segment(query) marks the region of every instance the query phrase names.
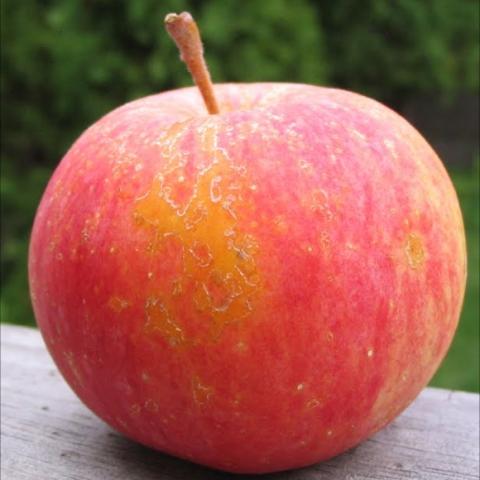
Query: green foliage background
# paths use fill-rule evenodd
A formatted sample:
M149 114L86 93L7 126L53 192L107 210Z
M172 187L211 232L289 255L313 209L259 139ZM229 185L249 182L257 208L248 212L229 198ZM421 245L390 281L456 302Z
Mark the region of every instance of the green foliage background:
M194 14L201 28L212 75L215 81L285 81L332 85L362 92L400 109L410 97L424 93L438 95L439 101L453 101L458 93L478 90L479 51L479 3L468 0L339 0L328 2L301 0L163 0L2 0L1 113L2 172L1 179L2 211L2 292L0 305L2 321L34 325L28 294L26 263L28 238L35 210L52 170L70 145L87 126L113 108L129 100L155 92L192 83L163 27L163 17L170 11L189 10ZM479 391L478 359L479 275L478 160L472 172L452 171L466 219L470 260L468 290L460 328L448 358L434 380L436 385Z

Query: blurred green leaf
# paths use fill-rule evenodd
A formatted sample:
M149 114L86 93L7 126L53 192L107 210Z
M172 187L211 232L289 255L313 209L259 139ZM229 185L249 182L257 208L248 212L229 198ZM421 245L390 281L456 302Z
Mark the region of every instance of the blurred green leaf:
M365 93L398 108L411 96L424 92L449 100L460 92L477 91L479 84L479 3L468 0L377 0L321 2L310 0L163 0L117 0L2 0L0 8L2 52L0 77L2 166L1 185L2 206L1 267L2 291L0 305L1 320L33 325L27 285L27 257L28 239L36 207L53 168L82 131L101 116L126 101L159 91L192 84L172 41L164 31L163 18L167 12L189 10L194 14L202 30L206 54L214 81L286 81L331 85ZM454 177L465 217L469 252L469 282L461 323L448 359L434 380L437 385L478 391L478 319L479 265L478 180L477 172L456 173Z

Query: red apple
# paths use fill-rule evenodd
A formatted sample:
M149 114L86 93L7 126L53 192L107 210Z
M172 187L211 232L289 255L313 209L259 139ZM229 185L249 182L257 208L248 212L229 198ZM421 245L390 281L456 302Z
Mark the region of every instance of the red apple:
M347 91L304 85L263 83L214 86L220 114L207 115L197 88L186 88L144 98L120 107L90 127L66 154L49 183L36 215L30 246L30 287L36 318L50 352L68 383L89 408L120 432L144 444L179 457L231 472L269 472L307 465L335 455L361 442L395 418L429 381L447 351L457 324L465 287L466 255L462 218L455 191L440 160L420 134L401 117L378 102Z

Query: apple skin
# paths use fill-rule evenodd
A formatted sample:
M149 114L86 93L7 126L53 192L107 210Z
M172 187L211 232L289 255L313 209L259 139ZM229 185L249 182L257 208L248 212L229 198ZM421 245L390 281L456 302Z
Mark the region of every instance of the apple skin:
M102 118L84 133L65 156L50 181L37 212L30 244L29 275L34 312L48 349L69 385L89 408L118 431L139 442L176 456L230 472L261 473L300 467L337 455L375 433L399 414L430 380L449 347L459 318L466 281L465 235L457 196L442 163L421 135L399 115L373 100L346 91L304 85L262 84L215 85L222 114L208 116L196 88L175 90L128 103Z

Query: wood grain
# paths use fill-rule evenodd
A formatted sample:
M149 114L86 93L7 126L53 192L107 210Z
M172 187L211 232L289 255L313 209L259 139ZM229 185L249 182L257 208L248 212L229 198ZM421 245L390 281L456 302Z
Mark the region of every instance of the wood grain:
M86 408L75 396L58 373L37 330L21 327L1 325L1 473L4 480L111 480L116 479L141 480L206 479L211 480L232 478L239 479L248 477L217 472L155 452L132 442L113 431ZM305 469L263 476L261 480L410 480L458 480L479 478L479 396L475 394L427 388L419 397L395 422L372 438L354 449L332 460Z

